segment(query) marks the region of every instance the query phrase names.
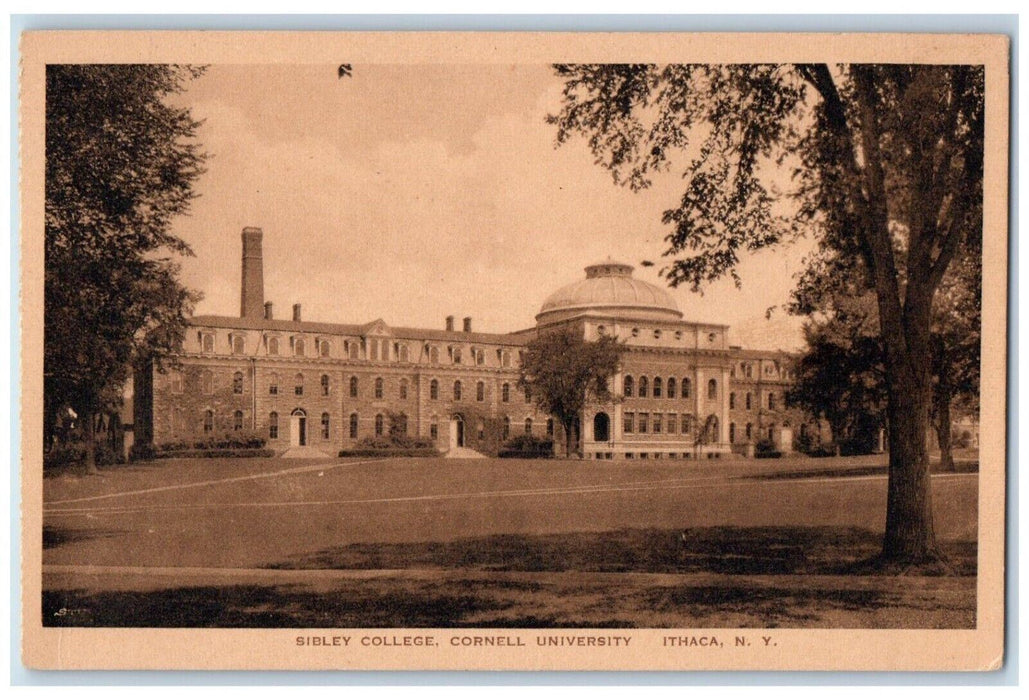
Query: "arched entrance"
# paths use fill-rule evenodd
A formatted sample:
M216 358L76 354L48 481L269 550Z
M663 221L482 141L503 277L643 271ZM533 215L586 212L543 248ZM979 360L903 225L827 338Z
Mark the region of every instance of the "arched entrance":
M303 446L307 444L306 435L306 412L302 409L297 408L291 413L290 432L290 442L291 446Z
M607 413L601 412L595 415L593 423L593 440L596 442L608 442L610 439L610 419Z
M465 426L462 414L454 414L451 419L450 424L450 444L451 448L460 447L465 447L465 434L464 430Z

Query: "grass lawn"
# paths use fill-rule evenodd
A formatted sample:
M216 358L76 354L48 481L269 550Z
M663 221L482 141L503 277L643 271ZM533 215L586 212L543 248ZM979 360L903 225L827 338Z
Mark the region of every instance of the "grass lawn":
M172 460L106 470L101 477L60 476L46 480L44 526L44 623L53 625L278 627L416 626L833 627L974 627L977 483L975 472L934 476L937 533L950 560L953 575L932 577L865 576L854 565L876 553L886 509L882 457L861 458L683 462L663 460L612 462L425 459L298 461L272 459Z

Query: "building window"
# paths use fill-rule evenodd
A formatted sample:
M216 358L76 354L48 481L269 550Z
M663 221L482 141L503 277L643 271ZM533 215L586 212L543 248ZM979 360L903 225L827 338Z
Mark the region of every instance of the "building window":
M753 364L747 363L745 366L745 375L748 379L753 377Z
M753 423L747 423L745 427L745 436L748 441L752 438L753 430Z
M630 434L634 432L634 412L624 412L623 415L623 433Z
M321 418L321 435L323 440L328 440L330 437L330 415L327 413L322 413Z
M215 348L214 338L214 334L208 333L203 333L201 336L201 347L203 353L213 353Z
M667 383L667 399L675 399L677 386L676 385L676 379L673 377L669 377Z
M638 395L640 398L644 398L648 396L648 378L644 376L639 378L639 386Z
M657 434L662 432L662 414L656 412L653 417L653 433Z
M752 407L752 394L748 391L745 395L745 409L749 411Z
M453 400L457 401L461 400L462 393L462 389L461 380L454 381L453 390Z
M485 387L484 382L480 381L476 385L476 400L480 402L484 401L484 397Z
M322 340L319 344L319 355L324 358L330 357L331 351L331 346L328 340Z
M358 428L359 418L357 413L352 413L349 417L349 437L352 439L356 439L358 436Z
M546 425L547 437L554 437L554 420L548 417Z
M502 385L502 392L501 390L502 398L502 402L507 403L510 399L510 386L507 382Z
M397 349L397 357L398 361L406 363L409 362L409 350L408 345L404 344L400 344Z
M173 394L183 394L183 376L181 371L173 370L169 374L169 381L170 389Z
M769 393L768 398L768 410L776 410L776 395L773 393Z
M532 394L530 386L526 385L524 388L524 399L525 403L531 403L532 399Z
M209 409L204 411L203 426L203 431L205 434L209 434L213 432L214 422L214 414L212 410Z
M244 394L244 376L242 372L236 371L233 376L233 393L239 395Z
M656 328L653 332L653 337L656 339L660 339L662 334L661 330Z
M209 370L204 370L201 376L202 390L204 394L213 394L214 390L214 384L213 373Z
M378 339L365 339L369 350L368 355L369 359L373 361L378 361Z
M630 375L626 375L623 380L623 393L625 397L632 397L634 393L634 386L633 377Z
M675 434L677 431L677 414L669 413L667 416L667 432L670 434Z
M484 363L484 357L485 357L483 349L477 349L473 351L476 366L482 366Z
M233 354L240 355L245 354L245 337L241 335L234 335L232 338L232 348Z
M736 424L731 422L729 425L729 439L730 443L736 443Z
M510 417L504 415L503 422L503 426L502 437L504 441L510 438L511 422Z
M681 340L683 336L683 334L681 330L677 330L674 334L675 340Z
M639 336L639 328L634 328L631 330L631 334L634 338Z
M351 376L349 384L349 393L350 397L354 398L358 397L359 381L357 376Z
M715 379L711 379L708 383L708 387L707 396L708 400L715 400L717 397L717 383Z
M408 397L408 383L407 379L401 379L399 386L399 398L402 400L406 400Z
M430 437L433 441L438 439L438 416L433 415L431 419L430 428Z
M605 326L603 325L598 325L596 329L597 335L600 336L604 336L605 332Z
M646 413L640 413L638 417L638 433L648 433L648 423L649 415Z
M736 405L735 396L735 392L730 392L729 397L729 408L731 409L735 409L735 403Z
M299 337L294 339L294 355L301 357L305 355L305 343L304 339Z
M302 396L304 392L304 379L303 374L299 373L295 375L294 382L294 392L296 396Z
M384 418L382 414L377 414L375 418L375 436L380 437L383 435L384 429Z
M406 436L408 432L408 416L402 412L397 414L395 420L395 425L391 427L392 431L394 428L399 436Z
M691 383L689 378L683 378L681 382L681 398L685 399L689 399L691 395Z
M321 392L322 396L329 396L330 392L330 379L327 374L323 374L320 379Z
M439 364L439 349L435 346L431 346L429 349L429 360L431 364Z
M432 379L430 383L430 400L439 400L439 384L436 379Z
M278 416L277 412L271 412L269 415L269 439L278 439Z
M279 355L279 343L278 338L274 337L267 338L267 349L269 355Z
M691 416L687 415L683 415L681 419L680 430L683 435L687 435L691 432L692 420Z
M653 381L653 398L661 398L662 394L663 385L661 377L655 377Z
M452 352L453 364L462 364L462 347L453 347Z
M243 429L243 425L244 415L241 410L234 411L234 417L233 428L235 431L239 431Z
M526 435L532 435L532 429L533 421L531 417L527 417L524 422L524 429Z
M354 360L360 360L360 346L359 342L355 341L348 341L348 353L349 359Z
M379 399L383 399L384 387L384 381L382 377L376 377L374 384L374 398Z
M501 366L506 368L510 367L510 363L511 357L510 352L502 349L499 353Z

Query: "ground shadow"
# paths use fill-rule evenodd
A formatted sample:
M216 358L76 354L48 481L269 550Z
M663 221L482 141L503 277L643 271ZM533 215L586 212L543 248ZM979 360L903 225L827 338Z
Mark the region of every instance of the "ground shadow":
M64 545L114 537L124 533L122 530L109 530L82 528L59 527L44 525L42 540L44 550L53 549Z

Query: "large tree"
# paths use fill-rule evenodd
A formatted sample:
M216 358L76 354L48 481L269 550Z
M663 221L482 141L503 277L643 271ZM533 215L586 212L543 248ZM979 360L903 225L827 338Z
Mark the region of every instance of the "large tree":
M937 559L926 437L932 396L931 332L934 297L955 255L981 232L983 163L984 73L982 66L774 64L748 65L635 65L557 65L554 70L565 82L561 111L549 118L557 127L558 144L583 133L598 163L610 169L616 182L637 189L648 187L654 174L670 169L673 156L685 157L685 190L678 205L664 213L670 262L663 270L670 283L697 286L730 273L739 284L736 268L741 253L781 243L801 234L817 235L820 247L860 261L865 284L874 291L885 358L890 448L886 525L881 556L884 562L918 563Z
M555 417L563 426L566 444L566 455L570 457L573 449L573 428L588 403L610 401L609 381L619 369L620 345L613 337L605 336L595 341L587 341L580 326L566 326L558 329L544 330L527 344L521 364L519 386L528 387L537 406L544 412Z
M187 109L171 105L168 98L180 91L201 69L168 65L49 65L46 74L46 119L44 364L45 430L49 430L56 407L69 404L78 414L86 449L86 471L94 471L94 420L128 376L134 363L159 359L181 342L186 317L199 297L179 283L179 267L173 256L192 255L189 246L170 232L173 219L187 211L205 158L195 137L198 124Z

